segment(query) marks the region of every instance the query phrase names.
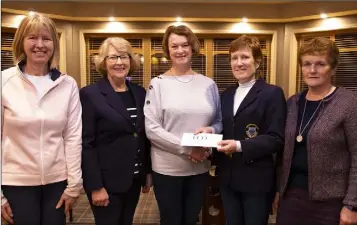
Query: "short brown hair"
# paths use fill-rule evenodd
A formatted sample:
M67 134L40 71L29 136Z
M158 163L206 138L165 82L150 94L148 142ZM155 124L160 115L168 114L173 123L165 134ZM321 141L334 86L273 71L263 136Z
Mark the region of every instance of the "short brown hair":
M133 54L131 45L128 41L123 38L119 37L110 37L106 39L105 39L101 45L99 49L99 54L95 56L94 61L97 71L103 75L105 77L107 76L106 59L109 50L109 46L113 46L116 50L121 52L125 52L129 55L130 59L130 67L128 75L131 75L138 68L140 64L138 56Z
M254 60L255 61L259 63L261 63L263 55L262 54L261 46L260 45L259 40L257 37L253 36L242 35L231 43L229 49L229 53L230 55L240 49L245 48L251 49Z
M26 60L26 55L24 49L24 40L27 35L31 32L39 32L40 29L44 27L50 32L53 42L54 46L54 50L53 54L50 58L48 63L50 66L50 68L58 68L59 48L59 39L55 24L51 19L44 15L39 13L34 13L33 15L29 15L24 18L21 22L15 34L14 40L12 45L13 53L13 62L16 64L23 60Z
M334 41L331 40L327 38L321 37L315 37L310 40L303 42L299 49L298 59L301 66L302 62L302 56L307 55L327 55L328 62L330 66L334 69L338 66L339 62L340 53L338 48Z
M172 25L168 27L165 32L162 44L164 53L168 59L169 58L170 58L169 48L168 44L169 40L168 40L170 35L173 33L181 36L185 36L187 38L188 42L192 49L192 54L194 55L198 55L200 51L200 43L197 37L192 31L190 28L184 25L174 26L176 25Z

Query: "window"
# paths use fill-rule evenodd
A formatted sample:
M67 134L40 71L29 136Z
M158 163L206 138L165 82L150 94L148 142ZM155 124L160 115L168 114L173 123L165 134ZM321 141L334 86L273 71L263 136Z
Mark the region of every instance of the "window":
M338 86L342 86L352 90L357 91L357 32L352 30L346 30L333 33L332 32L326 33L316 33L302 34L297 36L298 44L298 49L304 41L309 40L314 37L325 37L334 40L340 51L340 63L337 69L336 73L333 77L332 81L334 85ZM299 92L307 88L307 87L303 80L301 70L299 63L297 65L297 82L296 80L297 91Z
M1 33L1 71L2 71L9 68L14 66L12 56L13 58L12 47L12 43L14 39L15 29L13 30L9 30ZM2 28L3 30L5 29L3 28Z
M87 61L86 85L91 84L96 82L102 78L102 76L96 69L94 62L94 58L99 52L99 48L103 41L108 37L100 36L94 36L88 35L85 40L86 42L86 61ZM140 60L140 66L129 78L132 82L142 86L143 84L143 56L142 39L126 39L132 45L133 54L137 54L137 55Z
M151 41L151 78L153 78L160 75L164 73L171 68L171 62L165 55L162 49L162 38L152 38Z
M236 81L231 71L229 60L228 49L230 44L237 36L225 35L229 38L214 38L214 35L204 35L199 37L200 45L200 53L196 56L192 56L192 69L196 72L213 78L221 92L229 86L233 85ZM171 61L164 55L162 47L162 37L155 35L140 34L133 36L128 34L125 38L131 43L134 52L140 55L141 59L141 67L136 73L132 75L132 81L140 85L145 86L144 81L147 82L151 79L159 75L164 73L171 68ZM97 72L93 61L93 57L98 54L98 50L102 42L108 37L117 35L116 34L89 34L85 35L86 47L87 75L87 84L94 83L103 77ZM257 73L266 80L269 81L270 72L271 50L271 35L256 35L259 39L263 54L263 59ZM149 55L144 56L144 52ZM149 60L144 60L144 58Z

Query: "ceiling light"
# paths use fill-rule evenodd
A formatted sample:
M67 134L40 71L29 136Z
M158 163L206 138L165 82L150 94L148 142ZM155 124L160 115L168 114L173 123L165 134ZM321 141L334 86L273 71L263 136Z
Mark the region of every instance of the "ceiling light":
M323 13L321 13L320 16L323 20L324 19L328 17L327 14Z
M115 21L115 18L114 17L109 17L109 21L113 21L111 22Z
M242 20L242 22L247 23L248 21L249 20L245 17L243 17Z
M182 18L181 17L177 17L176 20L177 22L181 22L182 20Z

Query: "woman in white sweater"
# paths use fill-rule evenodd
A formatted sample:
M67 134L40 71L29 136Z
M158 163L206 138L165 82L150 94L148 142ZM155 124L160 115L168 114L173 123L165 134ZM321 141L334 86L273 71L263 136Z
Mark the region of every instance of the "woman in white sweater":
M162 75L152 79L147 92L146 102L144 107L146 131L148 137L152 143L151 152L153 175L153 184L161 218L161 225L195 225L203 203L207 174L210 163L206 158L208 154L206 149L179 146L181 138L184 132L197 133L220 133L222 128L221 119L219 95L217 87L213 80L192 70L191 65L192 54L199 54L199 40L186 25L168 27L165 33L163 43L163 49L165 53L172 61L172 67Z

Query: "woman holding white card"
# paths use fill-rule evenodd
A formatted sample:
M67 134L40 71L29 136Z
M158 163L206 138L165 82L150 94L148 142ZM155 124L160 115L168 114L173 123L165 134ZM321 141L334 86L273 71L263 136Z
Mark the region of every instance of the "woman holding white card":
M187 133L220 133L222 128L221 120L219 94L217 87L213 80L192 70L191 65L192 54L199 54L199 42L197 38L187 26L169 26L164 36L163 44L164 52L172 60L172 67L163 74L151 80L148 90L144 109L146 133L152 144L151 151L154 189L160 212L161 225L195 225L203 202L207 174L210 163L206 160L207 154L203 148L193 147L184 147L180 145L182 134ZM192 162L190 158L196 163Z
M216 158L218 165L218 175L227 225L267 225L275 184L275 167L273 154L279 152L283 149L286 112L286 105L283 91L279 87L268 84L261 78L256 78L256 72L263 58L258 38L243 35L231 43L229 51L232 73L237 80L237 84L225 90L222 94L223 139L217 148L220 153L216 154Z

